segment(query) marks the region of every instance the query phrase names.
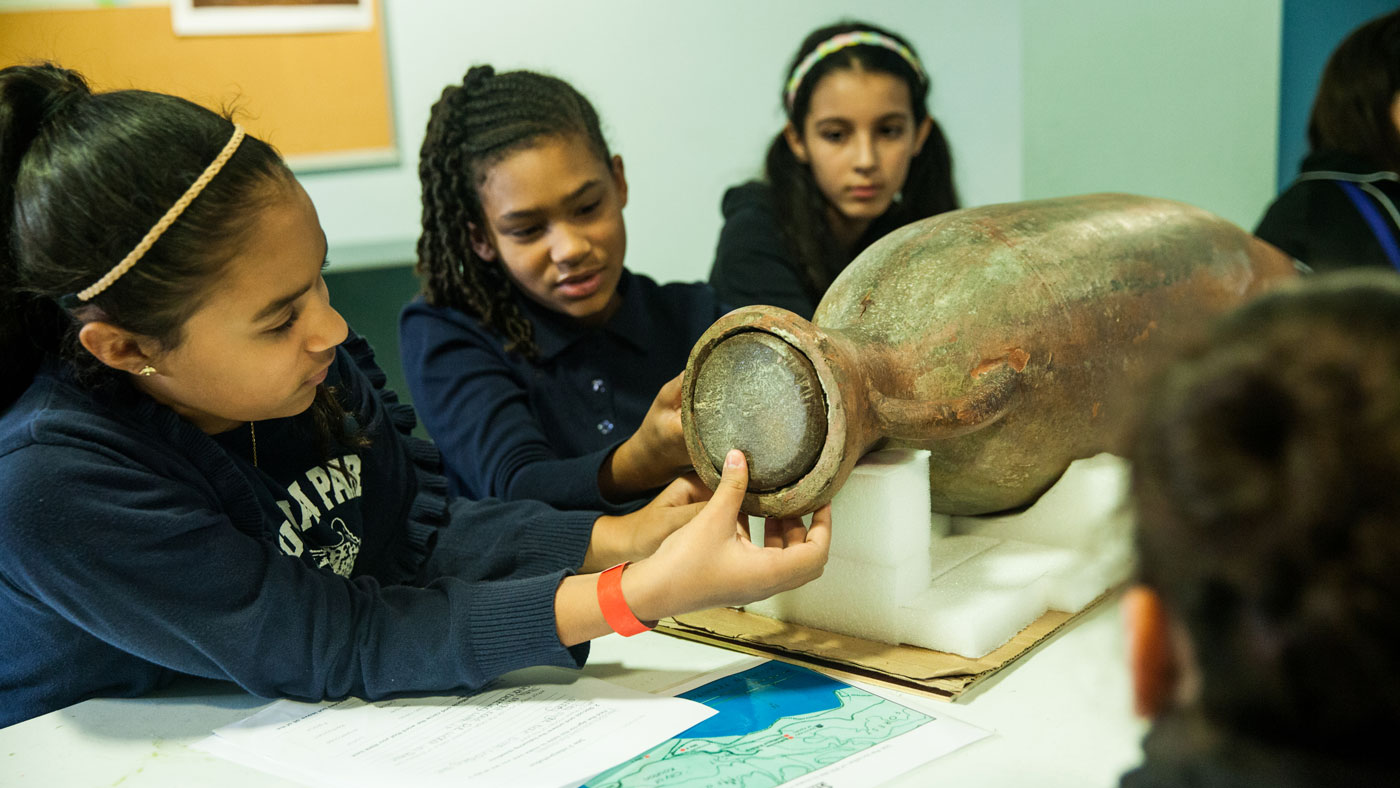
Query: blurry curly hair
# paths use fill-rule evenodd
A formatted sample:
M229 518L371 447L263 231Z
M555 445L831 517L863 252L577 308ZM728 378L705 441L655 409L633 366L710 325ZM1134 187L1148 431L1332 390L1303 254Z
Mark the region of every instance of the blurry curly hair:
M1368 757L1384 757L1373 736L1400 726L1400 381L1400 280L1393 273L1348 272L1311 279L1265 296L1222 320L1204 343L1165 371L1149 399L1129 450L1138 518L1139 573L1188 631L1201 673L1203 713L1235 730L1287 744Z

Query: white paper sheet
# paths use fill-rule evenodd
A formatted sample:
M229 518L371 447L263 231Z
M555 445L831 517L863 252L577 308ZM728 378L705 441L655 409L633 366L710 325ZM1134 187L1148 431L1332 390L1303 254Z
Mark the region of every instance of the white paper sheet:
M278 701L247 719L215 731L215 741L202 742L201 749L289 779L319 786L382 788L386 785L501 787L574 786L715 714L711 708L687 700L654 696L583 676L568 683L506 686L470 696L403 699L372 703L356 700L317 704Z

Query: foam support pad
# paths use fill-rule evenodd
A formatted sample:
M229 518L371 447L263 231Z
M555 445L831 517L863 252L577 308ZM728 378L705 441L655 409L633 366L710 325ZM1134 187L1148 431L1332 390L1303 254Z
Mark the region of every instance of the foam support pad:
M822 577L802 587L744 607L748 611L799 624L883 642L904 643L974 658L986 655L1050 609L1076 613L1131 571L1131 518L1126 506L1127 462L1106 454L1073 463L1061 479L1030 507L1015 514L980 517L951 517L930 512L927 451L891 450L869 454L859 462L833 502L833 530L830 557ZM751 519L752 536L761 543L763 520Z

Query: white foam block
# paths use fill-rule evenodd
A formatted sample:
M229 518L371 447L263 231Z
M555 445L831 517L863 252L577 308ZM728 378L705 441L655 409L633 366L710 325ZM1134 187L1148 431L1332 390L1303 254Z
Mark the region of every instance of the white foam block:
M928 484L928 451L898 449L870 453L860 460L832 502L833 529L831 555L869 564L894 566L904 562L910 555L925 555L932 539L946 535L950 520L944 516L930 517L930 498Z
M900 642L929 649L975 658L981 657L1003 644L1018 631L1031 623L1044 612L1044 608L1034 602L1038 594L1022 589L985 589L973 585L955 584L944 578L900 610Z
M931 580L930 548L935 541L933 533L946 534L950 520L944 515L930 516L927 450L887 450L863 456L832 503L833 534L829 558L822 577L802 587L744 607L748 611L795 623L885 642L898 642L898 603L924 592ZM751 538L762 544L764 519L750 518Z
M937 578L969 559L1001 543L1003 540L990 537L970 535L954 535L933 541L929 548L930 578Z
M982 656L1001 645L1045 612L1054 574L1074 564L1075 552L1062 548L1007 541L975 554L935 579L928 590L901 607L900 635L902 642L973 658Z
M768 600L746 606L746 610L790 622L889 643L899 642L899 620L896 600L913 598L930 586L929 564L926 557L912 556L896 567L876 565L835 557L829 558L821 577L799 588L778 595Z
M1012 515L954 518L952 536L947 516L929 513L926 451L894 450L866 456L833 501L833 540L824 576L802 587L745 607L749 611L798 624L888 643L901 642L976 658L996 649L1049 609L1077 612L1127 575L1131 565L1131 517L1123 503L1126 487L1126 463L1108 454L1075 462L1057 484L1028 509ZM752 537L762 543L763 518L750 518Z
M1116 538L1108 540L1091 551L1077 551L1074 562L1052 574L1047 599L1048 609L1071 613L1077 613L1109 589L1126 580L1131 573L1133 565L1133 555L1130 535L1124 534Z
M953 533L985 536L1091 550L1126 529L1131 518L1126 506L1129 472L1128 462L1109 453L1072 462L1060 479L1036 501L1023 511L1006 515L960 516L952 518Z
M741 606L744 611L792 623L797 623L790 618L791 612L789 602L791 592L785 592L773 596L767 599L755 601Z

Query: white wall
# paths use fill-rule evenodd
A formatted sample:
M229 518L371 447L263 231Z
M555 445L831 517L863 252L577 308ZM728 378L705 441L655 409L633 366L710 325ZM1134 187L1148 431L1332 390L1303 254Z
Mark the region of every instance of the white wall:
M851 16L888 26L911 38L932 76L931 108L951 140L959 189L966 204L1019 199L1021 192L1021 50L1018 0L890 0L857 4L835 0L710 0L698 3L610 0L581 3L535 0L486 3L473 0L383 0L395 119L402 157L398 167L306 174L301 178L316 203L331 244L333 269L374 260L388 249L408 255L419 230L418 150L430 107L446 84L458 82L471 64L542 70L569 80L596 105L613 149L624 157L630 186L628 266L663 281L703 279L707 275L721 221L719 201L725 187L758 174L764 149L783 122L778 97L788 60L809 30Z
M1187 0L1164 5L1137 0L892 0L712 0L700 3L611 0L572 4L553 0L384 0L395 117L403 157L397 167L305 175L331 241L333 267L409 260L418 229L417 151L430 107L442 89L476 63L547 71L572 81L600 110L610 142L625 160L630 184L628 266L664 281L705 278L720 224L719 199L727 186L758 174L764 148L782 123L778 93L790 55L810 29L855 14L911 37L933 77L932 108L950 137L964 205L1113 190L1167 197L1199 205L1250 228L1274 193L1281 0Z
M1170 197L1199 205L1250 228L1275 192L1282 0L1181 0L1168 4L1136 0L713 0L688 3L663 0L497 0L381 0L400 158L397 166L304 174L331 243L333 269L410 261L419 228L417 152L430 107L445 85L458 82L472 63L548 71L569 80L596 103L613 147L624 156L631 187L628 266L664 281L705 278L720 224L719 201L725 187L758 174L764 149L782 122L778 94L788 60L807 31L852 15L894 28L912 39L933 77L932 108L950 137L963 205L1112 190ZM91 0L0 0L0 8L43 6ZM307 80L335 79L335 74L307 74Z
M1275 193L1282 0L1177 0L1167 4L1135 0L1024 1L1024 191L1026 199L1102 191L1120 191L1168 198L1196 204L1251 230Z

